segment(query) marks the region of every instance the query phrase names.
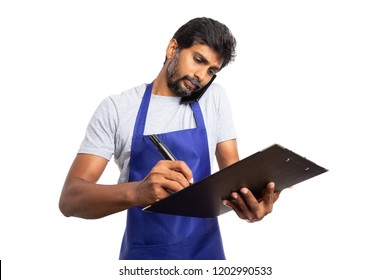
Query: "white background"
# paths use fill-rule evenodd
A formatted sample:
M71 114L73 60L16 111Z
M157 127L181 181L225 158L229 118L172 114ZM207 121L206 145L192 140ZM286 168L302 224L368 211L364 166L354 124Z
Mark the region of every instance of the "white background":
M58 200L66 174L82 140L89 118L102 99L155 78L164 62L166 45L178 27L194 17L203 16L213 17L229 26L238 41L238 59L219 74L217 81L225 87L230 99L239 136L239 149L242 158L277 142L327 168L329 172L307 181L283 192L272 213L259 223L249 224L236 218L234 212L221 216L220 221L228 261L217 264L232 265L272 266L274 273L269 279L364 279L389 279L388 263L390 249L389 234L389 132L390 22L388 1L301 1L79 1L41 1L2 1L0 5L0 40L1 144L2 156L0 205L1 209L0 253L3 279L125 279L118 276L118 268L133 263L117 261L125 220L125 212L97 220L87 220L63 217L58 209ZM100 182L115 183L119 173L113 162ZM140 262L143 266L172 265L180 263ZM198 262L198 266L215 264Z

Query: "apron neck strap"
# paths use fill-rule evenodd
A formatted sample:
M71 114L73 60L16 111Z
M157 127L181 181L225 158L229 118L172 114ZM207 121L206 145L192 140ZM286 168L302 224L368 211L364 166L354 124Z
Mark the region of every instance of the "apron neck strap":
M148 85L147 86L144 94L142 100L137 116L134 129L134 135L143 135L146 123L146 121L147 113L151 97L151 94L153 86L153 82Z
M205 129L205 125L202 113L200 107L199 102L197 101L190 104L190 105L194 114L194 116L197 126L197 128Z

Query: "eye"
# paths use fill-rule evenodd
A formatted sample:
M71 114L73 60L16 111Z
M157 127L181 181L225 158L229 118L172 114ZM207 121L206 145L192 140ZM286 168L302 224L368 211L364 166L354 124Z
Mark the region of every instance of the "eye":
M208 73L210 76L214 76L216 73L217 72L213 69L208 69Z
M196 61L198 64L202 64L203 62L203 61L200 57L194 56L195 63Z

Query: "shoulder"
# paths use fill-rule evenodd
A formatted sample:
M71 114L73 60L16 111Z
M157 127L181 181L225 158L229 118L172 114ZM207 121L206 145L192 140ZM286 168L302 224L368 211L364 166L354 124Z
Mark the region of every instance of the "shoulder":
M222 85L213 82L207 90L204 95L200 100L201 107L202 106L208 108L211 106L218 110L221 105L224 106L223 104L227 104L225 103L228 102L228 97L224 88Z
M212 83L214 84L211 84L203 96L200 100L205 99L203 100L207 102L214 101L214 102L218 100L227 98L225 89L224 88L222 85L216 83Z
M224 95L226 94L225 90L223 86L217 83L212 83L206 92L206 93L210 93L210 95L220 94Z
M138 105L141 101L146 88L146 84L142 84L140 85L132 88L122 92L120 94L112 95L106 98L103 102L112 103L112 105L119 109L123 107L126 107Z
M123 113L131 112L133 109L138 108L141 102L146 86L146 83L141 85L125 91L119 94L109 96L103 99L95 111L94 116L96 118L100 118L117 119L121 117Z

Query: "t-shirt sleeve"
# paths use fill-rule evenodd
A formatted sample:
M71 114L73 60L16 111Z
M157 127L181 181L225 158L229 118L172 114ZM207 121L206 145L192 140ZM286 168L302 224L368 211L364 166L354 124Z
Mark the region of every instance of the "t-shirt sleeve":
M114 153L115 149L115 133L118 121L117 112L116 108L110 97L108 97L102 101L94 113L87 127L85 136L77 153L91 154L95 155L100 156L108 160L110 160Z

